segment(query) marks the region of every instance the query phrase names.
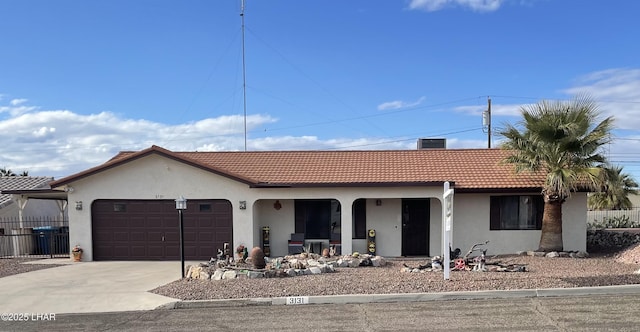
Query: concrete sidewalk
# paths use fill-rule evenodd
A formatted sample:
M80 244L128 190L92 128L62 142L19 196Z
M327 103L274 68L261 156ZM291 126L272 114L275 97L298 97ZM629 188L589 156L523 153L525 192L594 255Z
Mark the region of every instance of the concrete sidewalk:
M450 300L506 299L514 298L554 297L571 296L606 295L627 295L640 294L640 285L620 285L616 286L546 289L505 290L423 293L383 294L314 296L286 298L287 297L269 298L240 299L205 300L177 301L163 305L162 308L171 309L207 308L251 305L326 304L369 303L416 302ZM288 303L289 299L293 300L297 299L299 303Z
M147 291L181 278L180 262L146 262L82 262L9 276L0 279L0 312L7 313L75 313L150 310L177 301L176 299L150 293ZM66 264L70 259L59 260L41 260L36 263Z

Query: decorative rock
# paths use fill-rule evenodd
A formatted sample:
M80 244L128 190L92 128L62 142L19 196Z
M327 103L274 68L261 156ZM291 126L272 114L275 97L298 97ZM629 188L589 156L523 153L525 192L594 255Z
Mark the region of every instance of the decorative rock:
M588 253L583 251L580 251L576 253L575 257L578 258L584 258L588 257Z
M372 258L371 257L371 262L373 267L378 267L386 265L386 261L380 256L376 256Z
M323 273L319 266L311 266L313 267L309 267L308 270L310 273L315 275Z
M355 258L351 260L348 263L348 267L356 267L360 266L361 261L360 260L360 259Z
M359 266L371 266L372 264L371 259L368 257L363 257L360 262Z
M410 273L411 271L411 269L407 267L403 267L401 270L401 272L406 273Z
M349 261L343 260L344 259L340 259L336 261L337 266L340 267L349 267Z
M319 262L317 260L313 259L308 259L307 262L307 266L311 267L314 266L318 266L319 264Z
M210 279L211 275L207 272L205 271L201 271L199 275L199 279L207 280Z
M211 278L213 280L222 280L223 275L224 271L224 270L219 269L217 270L216 270Z
M200 273L201 273L203 268L200 266L190 266L190 267L185 277L188 278L196 279L200 279Z
M565 257L563 258L569 257L569 252L564 251L559 253L559 257Z
M539 257L543 257L547 254L544 252L534 252L534 255L532 256Z
M293 269L285 269L284 271L288 276L292 276L290 277L296 276L296 271Z
M229 271L225 271L222 276L222 279L235 279L237 276L237 272L233 270L227 270Z
M253 265L253 267L257 269L261 269L265 268L266 264L265 259L265 255L263 251L260 247L254 247L251 251L250 258L251 256L251 261Z
M554 251L552 252L550 252L545 255L545 257L550 258L555 258L560 256L558 252Z
M264 278L265 276L265 274L261 272L253 271L248 271L247 276L251 279L260 278Z
M276 277L278 271L274 270L268 270L263 273L265 278L272 278Z
M526 256L527 254L527 252L525 251L518 251L517 250L516 255L521 256Z
M527 251L527 256L534 256L535 254L535 252L533 251Z

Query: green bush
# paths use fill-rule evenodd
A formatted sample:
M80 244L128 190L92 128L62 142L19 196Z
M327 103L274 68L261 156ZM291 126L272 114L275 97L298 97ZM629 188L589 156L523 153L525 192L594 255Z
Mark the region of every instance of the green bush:
M588 223L587 228L590 229L616 228L640 228L640 222L636 221L630 221L629 216L620 216L618 217L611 217L605 218L601 221L595 220L592 222Z

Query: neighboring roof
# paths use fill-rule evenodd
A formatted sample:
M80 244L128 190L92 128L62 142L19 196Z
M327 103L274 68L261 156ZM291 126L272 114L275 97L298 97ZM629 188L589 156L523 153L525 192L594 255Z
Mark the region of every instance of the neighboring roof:
M455 188L469 190L525 189L542 188L545 176L541 173L514 173L513 166L501 163L510 151L498 149L456 149L410 150L324 151L261 151L239 152L174 152L155 146L136 152L122 152L104 164L53 182L50 186L55 187L64 185L151 154L162 155L256 187L382 186L439 185L447 181L453 182Z
M43 177L21 176L0 176L0 206L4 206L11 201L11 193L7 193L7 191L16 191L40 189L50 189L49 183L54 179L51 177Z

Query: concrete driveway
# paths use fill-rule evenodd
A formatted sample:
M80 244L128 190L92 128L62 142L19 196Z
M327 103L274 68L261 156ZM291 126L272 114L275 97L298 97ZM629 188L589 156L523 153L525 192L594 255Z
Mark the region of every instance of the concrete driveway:
M150 293L147 291L181 278L180 261L175 262L82 262L9 276L0 279L0 313L71 313L104 312L139 310L151 310L168 303L178 301L175 299ZM45 262L54 263L69 263L68 259L60 260L52 259Z

